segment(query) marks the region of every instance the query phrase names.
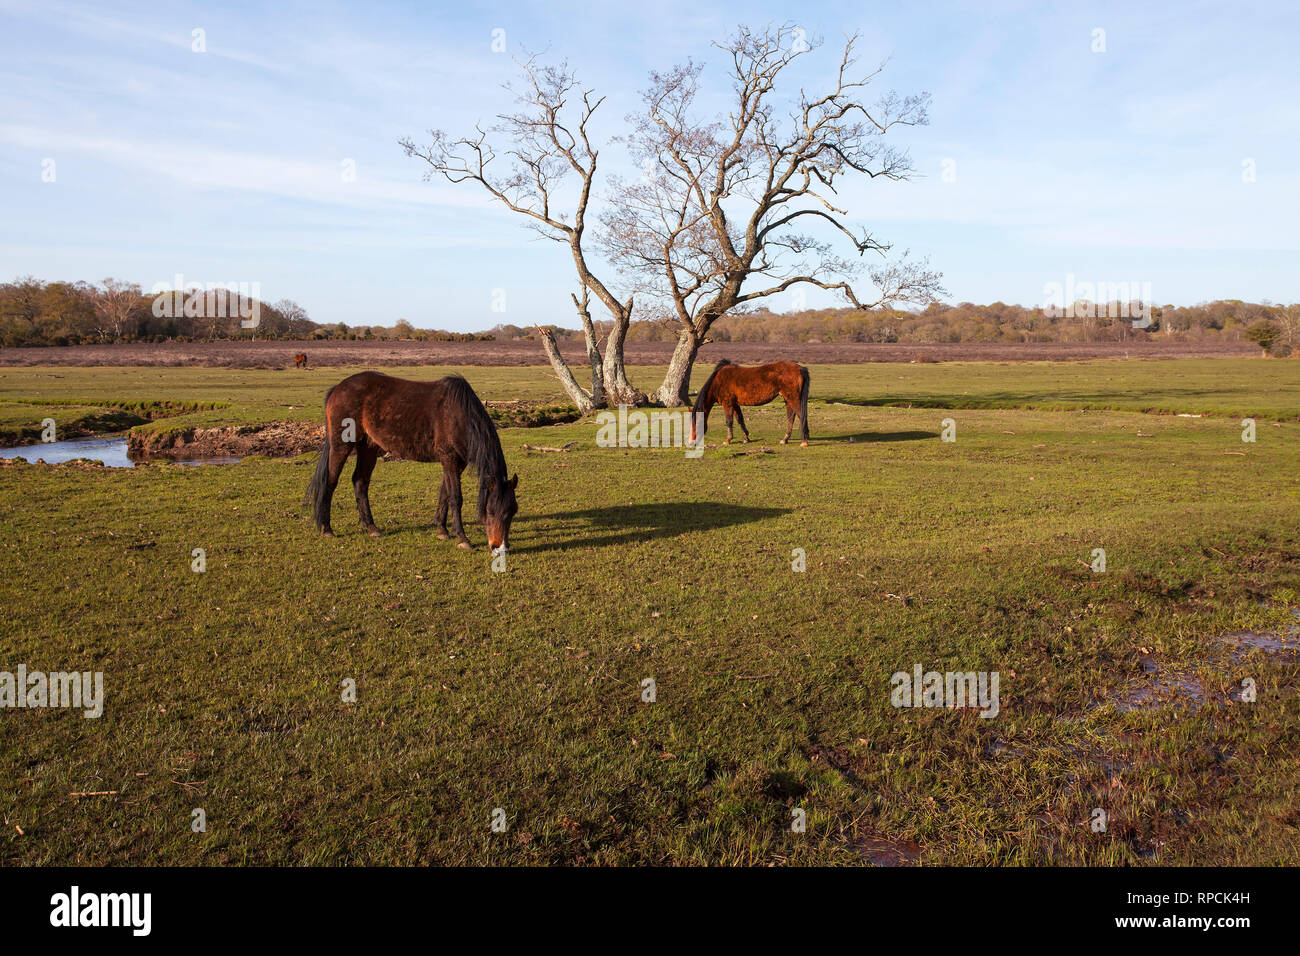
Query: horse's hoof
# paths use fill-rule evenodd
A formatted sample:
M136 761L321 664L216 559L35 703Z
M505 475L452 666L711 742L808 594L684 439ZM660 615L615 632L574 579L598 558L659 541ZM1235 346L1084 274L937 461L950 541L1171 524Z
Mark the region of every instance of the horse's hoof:
M450 537L448 533L440 531L436 535L437 540L449 540Z
M377 528L368 530L368 535L371 537L381 537L381 532Z
M334 538L335 536L332 530L326 529L321 531L321 536L324 538Z
M459 548L468 551L473 551L473 545L467 541L461 541L457 543Z
M801 447L808 447L809 443L808 441L802 441L801 443Z
M779 444L784 445L788 443L788 439L782 438L784 439L779 440Z

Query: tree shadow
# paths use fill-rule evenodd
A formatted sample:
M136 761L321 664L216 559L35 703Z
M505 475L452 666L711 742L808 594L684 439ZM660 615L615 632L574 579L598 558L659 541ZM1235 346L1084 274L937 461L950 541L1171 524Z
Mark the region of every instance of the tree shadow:
M511 553L532 553L618 545L674 537L694 531L711 530L783 516L791 512L787 508L759 507L707 501L632 504L530 516L520 515L516 522L529 524L544 523L546 528L537 530L553 540L511 548Z
M877 443L903 441L925 440L941 437L939 432L915 430L888 432L862 432L840 435L823 435L814 440L838 442Z
M860 407L903 407L957 410L964 409L999 409L1048 408L1058 404L1103 409L1118 405L1120 410L1132 410L1136 403L1130 391L1118 386L1112 390L1061 388L1052 391L1030 390L981 391L977 395L932 393L928 395L907 395L885 394L870 396L831 395L820 399L829 405L846 405ZM1246 385L1215 385L1200 385L1180 387L1162 385L1149 397L1149 405L1158 408L1169 407L1172 402L1212 401L1228 395L1236 396L1249 393Z

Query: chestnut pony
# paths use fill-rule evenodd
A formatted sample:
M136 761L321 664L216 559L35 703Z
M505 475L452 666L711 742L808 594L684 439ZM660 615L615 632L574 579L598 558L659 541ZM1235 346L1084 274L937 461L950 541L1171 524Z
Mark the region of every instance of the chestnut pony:
M307 368L307 357L306 353L297 353L294 357L295 366L299 368Z
M306 496L314 508L315 524L324 536L334 536L330 524L332 496L347 458L355 450L357 458L352 481L362 526L372 535L380 534L372 518L368 495L370 476L379 457L387 452L401 459L442 463L442 479L436 514L439 539L448 539L446 520L450 508L453 530L462 548L473 548L462 526L461 474L469 464L478 474L478 517L483 521L490 548L495 553L508 547L509 528L517 507L516 497L517 475L507 480L506 463L495 427L479 398L464 379L455 375L431 382L412 381L371 371L354 374L327 391L325 398L326 440Z
M784 398L787 409L787 430L780 443L788 443L796 415L800 416L802 436L801 446L807 447L809 438L807 411L810 377L807 369L793 362L778 362L750 367L736 365L724 358L717 365L697 394L691 426L691 442L696 440L696 422L703 420L703 431L707 433L708 417L714 404L720 404L724 411L728 434L723 444L729 444L733 436L733 417L739 423L747 443L750 439L740 406L754 406L766 404L779 394Z

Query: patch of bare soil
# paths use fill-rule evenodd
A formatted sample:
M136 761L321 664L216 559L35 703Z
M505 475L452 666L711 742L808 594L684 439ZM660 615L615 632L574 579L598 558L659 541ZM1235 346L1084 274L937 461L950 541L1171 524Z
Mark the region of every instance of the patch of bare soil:
M277 422L264 425L223 426L208 428L191 428L162 433L141 434L133 431L128 437L128 455L134 460L160 459L185 460L204 458L263 456L282 457L296 456L322 447L325 432L323 424L299 422Z
M570 423L579 420L581 416L574 405L558 405L541 402L519 400L517 401L485 401L484 405L493 421L499 428L510 427L541 427L556 424Z

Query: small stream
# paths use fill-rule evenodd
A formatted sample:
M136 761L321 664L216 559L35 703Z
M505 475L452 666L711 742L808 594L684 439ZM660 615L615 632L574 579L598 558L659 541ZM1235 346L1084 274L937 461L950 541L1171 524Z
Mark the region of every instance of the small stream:
M0 449L0 458L21 458L29 462L41 459L50 464L57 464L79 459L100 460L106 467L119 468L135 467L136 462L128 457L127 439L123 436L102 436ZM213 457L173 461L173 463L184 465L229 464L240 461L239 457Z

